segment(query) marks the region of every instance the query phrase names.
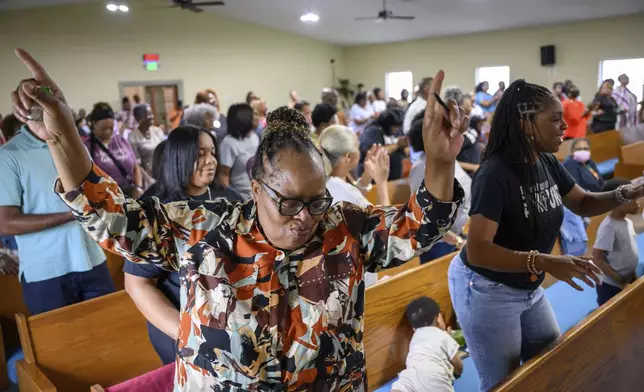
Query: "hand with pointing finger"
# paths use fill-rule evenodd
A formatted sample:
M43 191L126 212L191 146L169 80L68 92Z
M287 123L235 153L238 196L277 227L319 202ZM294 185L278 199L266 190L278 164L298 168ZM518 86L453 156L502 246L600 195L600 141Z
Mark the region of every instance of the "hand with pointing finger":
M21 81L15 91L11 93L12 107L14 115L21 121L27 124L30 130L42 140L51 141L57 138L59 132L68 130L75 131L75 125L71 109L67 105L64 97L61 91L45 69L28 53L21 49L16 49L16 54L29 70L32 77ZM38 122L30 118L32 107L37 105L42 108L42 119Z
M423 124L423 139L427 165L454 165L455 160L461 149L464 139L463 134L467 129L469 125L469 119L466 115L464 109L459 107L457 103L453 100L447 102L449 113L440 105L435 95L440 94L445 74L441 69L434 77L430 91Z

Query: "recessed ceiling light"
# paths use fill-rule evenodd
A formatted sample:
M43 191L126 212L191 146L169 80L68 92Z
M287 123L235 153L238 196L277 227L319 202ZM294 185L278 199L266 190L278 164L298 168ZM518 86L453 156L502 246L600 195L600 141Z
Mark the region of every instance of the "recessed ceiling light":
M114 12L118 10L118 6L114 4L111 3L106 5L107 10Z
M123 12L127 12L129 11L129 7L126 5L119 5L118 7L119 11Z
M301 21L307 23L313 23L319 21L319 17L317 14L313 13L307 13L303 15L300 18Z

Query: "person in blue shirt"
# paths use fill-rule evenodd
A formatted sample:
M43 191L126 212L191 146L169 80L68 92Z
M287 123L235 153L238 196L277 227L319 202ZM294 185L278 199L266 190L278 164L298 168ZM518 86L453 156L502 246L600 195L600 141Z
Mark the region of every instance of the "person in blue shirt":
M590 145L589 141L585 138L578 138L573 140L571 147L571 155L564 161L563 166L573 178L577 184L585 190L591 192L601 192L604 182L595 163L591 158Z
M0 148L0 236L14 236L18 246L19 266L19 275L22 286L24 301L32 315L41 313L113 292L115 288L105 262L106 257L103 251L85 232L74 218L71 211L52 190L58 176L47 144L29 130L30 122L18 131L17 135Z
M163 203L186 200L207 201L222 197L232 201L242 201L241 197L233 188L221 186L213 181L218 163L216 138L204 128L187 125L182 125L171 132L167 140L157 146L153 155L152 173L158 180L141 198L156 197ZM180 288L179 272L163 270L153 264L133 263L127 259L124 266L125 278L125 289L148 321L148 333L150 341L164 364L174 363L176 357L176 341L179 328ZM187 244L177 243L179 248Z
M489 82L485 81L478 84L476 88L475 101L482 109L486 113L493 113L496 109L497 104L501 97L500 93L493 96L488 93L489 87Z

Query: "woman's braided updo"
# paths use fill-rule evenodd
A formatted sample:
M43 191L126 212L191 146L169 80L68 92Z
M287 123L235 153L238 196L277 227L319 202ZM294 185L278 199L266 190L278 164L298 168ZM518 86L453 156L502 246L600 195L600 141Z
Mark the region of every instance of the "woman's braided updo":
M267 117L267 124L262 133L260 144L256 153L251 172L253 179L262 179L265 175L265 164L274 165L274 161L278 154L288 150L300 153L308 152L313 156L320 159L321 168L324 165L319 151L312 141L310 127L305 117L297 110L282 106L269 113Z

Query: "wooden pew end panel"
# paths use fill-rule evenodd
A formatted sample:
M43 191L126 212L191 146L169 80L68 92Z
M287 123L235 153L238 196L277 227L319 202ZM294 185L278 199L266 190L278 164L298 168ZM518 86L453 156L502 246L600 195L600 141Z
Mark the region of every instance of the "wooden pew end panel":
M4 343L4 338L1 325L0 326L0 390L8 389L9 385L9 382L7 374L7 366L5 350Z
M28 363L24 360L19 360L16 366L20 392L56 392L57 390L53 384L38 367L38 366L32 363Z

